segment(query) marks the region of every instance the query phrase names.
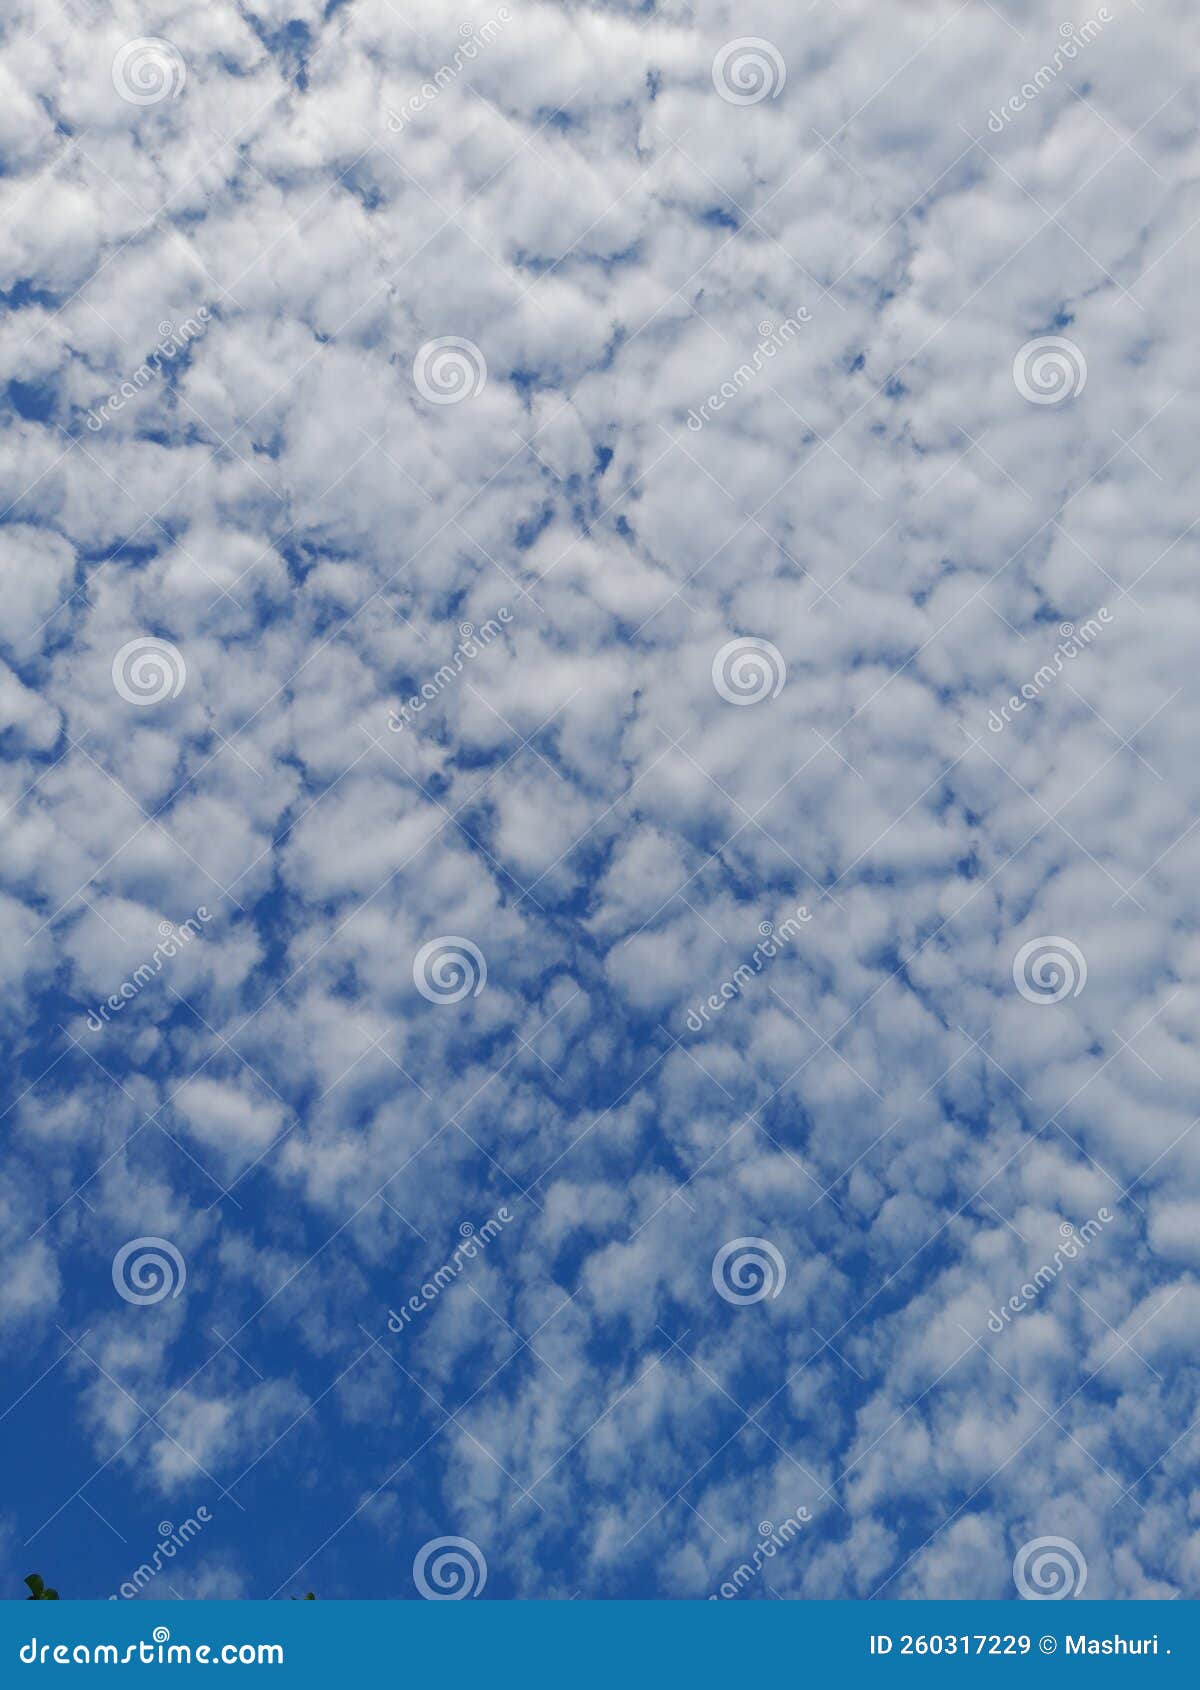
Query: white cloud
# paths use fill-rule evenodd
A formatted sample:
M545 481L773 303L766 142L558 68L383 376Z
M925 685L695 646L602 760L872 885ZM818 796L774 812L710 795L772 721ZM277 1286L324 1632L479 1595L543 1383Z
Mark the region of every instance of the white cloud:
M352 1517L398 1462L391 1429L423 1416L411 1514L453 1515L523 1595L709 1592L735 1546L814 1493L814 1520L770 1575L783 1596L1010 1595L1012 1552L1038 1532L1076 1537L1097 1596L1196 1593L1187 1344L1194 1323L1196 878L1190 337L1194 140L1182 74L1183 11L1128 6L997 136L987 113L1034 75L1061 35L1045 5L878 7L523 5L397 134L386 117L456 54L462 14L435 0L412 28L386 4L187 8L165 3L79 20L77 7L26 7L6 49L0 372L14 382L0 540L5 1019L17 1024L6 1314L48 1345L54 1320L99 1331L96 1359L141 1401L174 1405L121 1459L150 1494L182 1492L199 1459L227 1482L260 1456L272 1472L355 1429L354 1463L322 1463L313 1545L340 1526L403 1534L387 1493ZM455 1423L368 1345L390 1308L505 1201L520 1217L421 1322L403 1359ZM114 1311L104 1287L114 1249L143 1233L171 1238L190 1260L189 1302ZM712 1255L737 1236L771 1237L788 1260L787 1296L739 1309L714 1297ZM89 1044L64 1030L201 904L214 918ZM715 93L712 58L733 35L760 31L787 61L780 95L737 107ZM133 34L164 36L187 64L182 94L139 107L113 89L111 56ZM169 639L187 662L178 697L139 709L113 687L114 655L136 637ZM740 709L713 688L714 655L737 636L771 641L787 668L778 697ZM448 933L480 946L489 978L480 996L431 1004L412 982L419 948ZM1050 333L1079 346L1087 385L1064 404L1031 405L1011 373L1020 347ZM411 377L420 346L447 334L474 342L489 374L475 399L432 405ZM1056 1004L1031 1003L1012 982L1022 944L1061 934L1086 958L1086 989ZM88 1459L109 1457L138 1415L80 1356L70 1362ZM1104 1203L1117 1220L998 1336L986 1317ZM987 722L1103 604L1113 620L997 733ZM502 605L512 617L400 733L388 721ZM161 333L206 307L204 332L147 383L133 380ZM254 1557L217 1549L192 1594L234 1591ZM736 972L800 902L814 919L749 976ZM812 317L758 370L754 348L802 306ZM256 1382L211 1335L212 1319L255 1354ZM98 432L85 415L126 382L134 391ZM686 416L727 381L735 390L697 432ZM574 1521L566 1548L523 1490ZM696 1035L687 1010L738 979Z

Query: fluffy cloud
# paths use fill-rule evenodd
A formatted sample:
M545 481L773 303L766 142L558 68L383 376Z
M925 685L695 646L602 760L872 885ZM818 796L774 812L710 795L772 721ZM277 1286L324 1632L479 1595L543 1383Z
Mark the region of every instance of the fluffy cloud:
M1197 864L1191 505L1194 98L1180 81L1184 12L1116 1L1069 39L1040 0L879 8L539 3L463 16L433 0L415 28L386 3L98 9L82 0L19 11L5 44L0 357L10 408L0 491L0 766L8 1067L5 1331L20 1345L13 1423L58 1404L71 1473L31 1477L13 1512L75 1595L112 1588L109 1544L71 1538L74 1486L130 1541L152 1541L155 1514L213 1497L181 1594L410 1594L413 1553L435 1535L472 1536L500 1596L710 1595L753 1550L760 1522L812 1516L747 1597L1011 1596L1013 1553L1035 1536L1071 1537L1096 1595L1197 1594L1195 1328ZM168 1240L187 1279L150 1306L119 1293L110 1264L125 1243ZM750 1304L714 1284L713 1259L732 1240L768 1240L786 1277ZM730 686L718 654L749 638L761 683L757 702ZM154 36L133 83L124 46Z

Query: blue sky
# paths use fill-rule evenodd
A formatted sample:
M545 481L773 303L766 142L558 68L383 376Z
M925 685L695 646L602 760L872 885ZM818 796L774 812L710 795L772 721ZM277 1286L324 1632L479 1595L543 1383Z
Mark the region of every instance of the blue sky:
M1113 0L1068 22L1043 4L525 4L478 11L373 0L104 5L18 3L0 56L0 354L7 449L0 472L0 902L4 1132L0 1552L7 1594L35 1567L70 1597L117 1593L184 1521L201 1522L135 1593L184 1598L457 1594L499 1598L1027 1597L1062 1576L1078 1597L1199 1594L1197 990L1193 337L1196 135L1184 8Z

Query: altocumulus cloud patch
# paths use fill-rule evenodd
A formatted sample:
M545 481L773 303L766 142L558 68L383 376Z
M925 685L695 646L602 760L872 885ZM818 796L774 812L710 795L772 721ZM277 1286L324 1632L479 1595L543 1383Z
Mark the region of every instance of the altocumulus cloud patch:
M1187 379L1195 255L1195 94L1188 9L1115 0L1067 23L1039 0L879 5L424 5L418 25L382 2L130 7L18 0L4 24L0 276L6 450L0 470L0 911L4 981L3 1430L17 1450L2 1546L10 1595L35 1564L61 1593L482 1599L1197 1596L1195 1445L1200 1166L1196 1129L1195 384Z

